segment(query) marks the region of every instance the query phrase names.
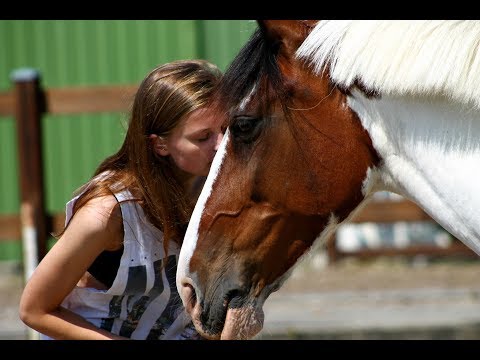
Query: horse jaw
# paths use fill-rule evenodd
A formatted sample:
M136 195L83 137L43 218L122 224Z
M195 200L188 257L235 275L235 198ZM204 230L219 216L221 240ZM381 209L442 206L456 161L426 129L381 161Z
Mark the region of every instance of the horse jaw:
M263 329L264 317L263 305L270 294L281 288L285 282L289 279L294 270L318 248L324 246L326 242L333 234L339 226L338 218L331 214L328 223L317 237L308 251L301 256L293 266L273 283L267 286L262 290L260 295L255 301L255 305L249 304L240 308L229 308L227 314L224 327L220 337L221 340L242 340L251 339ZM201 328L199 317L201 309L198 307L193 311L194 323L199 328Z

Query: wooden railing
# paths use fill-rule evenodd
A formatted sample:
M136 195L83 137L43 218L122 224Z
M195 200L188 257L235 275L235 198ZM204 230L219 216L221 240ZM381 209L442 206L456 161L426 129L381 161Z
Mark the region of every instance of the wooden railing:
M416 255L439 256L453 256L478 257L478 255L464 244L452 236L452 243L444 248L433 244L411 245L402 248L394 247L382 247L375 249L364 248L350 252L340 250L337 245L336 233L327 243L327 249L329 261L334 262L342 258L350 256L354 256L358 258L370 258L380 256L412 256ZM413 202L404 199L399 201L385 200L380 200L371 201L352 218L349 222L359 224L369 222L375 223L390 224L397 222L435 222L432 218Z
M0 116L15 116L18 144L18 157L20 173L20 182L21 204L20 214L0 214L0 241L8 239L21 239L36 248L36 262L40 261L47 252L46 240L51 232L57 232L63 228L64 213L48 214L45 209L43 165L40 121L43 115L48 114L58 115L111 112L126 112L138 86L132 85L98 86L42 89L39 73L34 70L22 70L12 73L12 91L0 92ZM389 223L400 221L433 221L426 213L413 203L406 201L376 201L366 205L352 221L358 223L366 222ZM361 257L404 254L409 255L421 253L444 255L459 254L476 256L472 251L458 241L446 249L433 246L419 246L402 249L384 249L359 251L354 253L343 253L335 245L335 239L328 244L329 258L334 261L345 256L353 255Z
M16 125L18 162L19 166L20 214L0 214L0 241L10 239L21 239L24 246L28 246L31 258L26 260L28 264L26 269L27 277L39 261L43 258L47 251L47 240L51 232L56 232L63 228L64 218L64 213L48 214L45 209L44 176L43 172L41 119L45 114L58 115L111 112L123 112L127 111L138 85L99 86L50 89L42 88L39 73L33 69L20 69L12 73L12 91L0 92L0 116L14 116Z

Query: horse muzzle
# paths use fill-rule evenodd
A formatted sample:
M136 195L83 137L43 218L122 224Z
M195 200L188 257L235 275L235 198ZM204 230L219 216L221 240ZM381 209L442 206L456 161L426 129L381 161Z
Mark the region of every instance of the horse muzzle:
M236 289L231 289L223 294L216 293L212 296L210 301L206 301L199 292L195 292L195 287L189 279L182 281L181 296L184 302L185 309L192 319L194 325L201 336L207 339L214 340L246 340L252 338L262 330L264 321L263 302L256 298L249 297L244 291Z

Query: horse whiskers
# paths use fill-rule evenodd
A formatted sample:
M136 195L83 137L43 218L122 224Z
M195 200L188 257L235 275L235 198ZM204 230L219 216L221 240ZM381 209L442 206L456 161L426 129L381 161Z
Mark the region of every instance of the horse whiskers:
M326 95L326 96L319 100L319 102L315 105L309 108L293 108L288 106L286 107L290 110L297 111L306 111L311 110L317 107L318 106L334 92L332 91L336 88L336 84L332 89L329 94Z

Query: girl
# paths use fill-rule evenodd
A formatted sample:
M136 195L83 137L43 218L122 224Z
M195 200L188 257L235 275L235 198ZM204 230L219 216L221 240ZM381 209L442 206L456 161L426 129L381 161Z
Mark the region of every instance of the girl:
M176 263L184 233L199 189L198 180L207 175L214 156L223 136L224 115L211 104L212 95L221 77L219 69L211 63L201 60L184 60L161 65L149 73L140 85L133 101L127 134L119 151L102 162L88 182L80 188L66 206L66 226L55 244L40 263L26 285L20 301L20 318L25 324L41 333L44 338L67 339L195 339L199 337L184 310L175 285Z

